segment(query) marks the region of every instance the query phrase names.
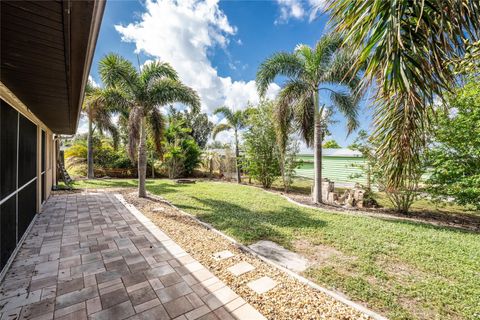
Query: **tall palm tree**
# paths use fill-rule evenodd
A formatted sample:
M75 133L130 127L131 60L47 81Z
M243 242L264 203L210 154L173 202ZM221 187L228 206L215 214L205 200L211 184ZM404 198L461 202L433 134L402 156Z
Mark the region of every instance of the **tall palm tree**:
M421 163L421 155L426 143L435 111L434 102L455 85L459 78L450 62L464 57L469 45L480 40L480 2L476 0L366 0L362 1L342 0L330 0L328 8L335 30L345 34L346 45L351 48L361 50L360 54L353 64L354 69L366 64L365 83L377 81L376 91L377 105L374 121L376 128L374 135L379 144L376 154L379 158L389 189L401 189L418 175L418 169Z
M289 129L292 124L296 125L307 145L314 147L314 188L312 198L314 203L322 202L321 178L322 172L321 162L323 134L326 128L327 122L325 115L328 107L325 101L320 103L319 92L323 91L328 95L331 102L330 106L339 110L346 118L349 133L358 127L357 114L357 109L361 94L358 87L360 80L357 74L349 74L349 67L354 55L348 50L338 48L342 42L340 37L331 34L322 37L313 49L306 45L299 45L293 53L276 53L261 64L257 73L256 82L259 95L263 97L266 93L268 87L277 76L286 76L288 80L279 93L276 110L280 144L285 144ZM285 150L285 145L280 145L281 150Z
M95 87L91 81L88 81L86 86L84 104L83 102L82 110L87 116L88 120L87 167L87 176L90 180L94 178L93 147L93 135L96 128L102 133L105 131L111 134L114 144L116 148L119 140L119 133L115 124L113 123L112 118L113 113L115 113L115 109L107 105L103 99L104 93L102 88Z
M240 156L239 147L239 138L238 140L239 131L246 127L246 116L245 111L239 110L233 111L227 107L220 107L215 110L213 114L222 114L228 122L226 123L221 123L216 125L213 129L212 134L214 140L218 133L225 131L233 130L234 132L235 153L236 159L236 168L237 182L241 184L241 174L239 160Z
M116 54L107 54L100 62L99 70L102 80L107 87L105 98L110 105L115 105L124 110L124 114L128 114L128 127L129 131L128 148L130 158L134 160L138 150L138 191L139 197L146 197L146 191L145 184L147 164L146 142L147 134L150 135L158 152L161 152L161 144L164 128L164 120L159 107L174 103L182 103L189 106L196 111L200 109L200 100L196 92L182 83L176 72L169 64L156 61L145 66L137 71L131 62Z

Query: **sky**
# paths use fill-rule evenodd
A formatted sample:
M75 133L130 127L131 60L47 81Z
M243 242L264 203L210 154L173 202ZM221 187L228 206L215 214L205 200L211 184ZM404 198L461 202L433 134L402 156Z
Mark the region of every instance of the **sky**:
M101 85L98 73L98 61L107 54L113 52L122 55L137 66L155 60L167 61L176 69L183 82L197 91L202 101L202 111L207 113L211 121L216 123L224 121L213 114L214 109L225 105L236 110L245 108L249 102L255 104L259 101L254 81L258 66L267 58L275 52L284 51L292 52L299 43L313 46L328 28L328 17L322 10L324 0L279 0L261 1L173 0L108 0L106 6L90 74L94 82ZM334 139L343 147L348 146L355 137L355 133L347 136L344 118L338 113L334 115L335 122L328 128L332 135L326 139ZM359 120L362 128L368 129L371 121L371 113L366 102L362 102ZM282 79L278 79L270 87L267 94L268 98L274 98L282 86ZM230 142L231 136L227 133L221 133L216 140ZM300 152L309 152L303 144ZM85 130L85 125L81 123L79 131Z

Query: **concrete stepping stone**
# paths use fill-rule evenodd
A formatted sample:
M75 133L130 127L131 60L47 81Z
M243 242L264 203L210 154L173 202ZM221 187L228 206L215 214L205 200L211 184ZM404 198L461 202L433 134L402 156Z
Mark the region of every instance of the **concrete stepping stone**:
M250 271L254 270L255 268L254 266L246 262L241 262L227 269L227 270L236 276L239 276Z
M276 286L276 282L272 279L269 277L265 276L263 277L252 281L248 283L247 282L247 286L258 294L262 294L272 289Z
M269 259L284 267L296 272L302 272L306 270L309 265L309 261L304 257L281 246L274 242L270 241L262 240L249 246L251 249L260 255Z
M234 256L234 254L228 250L224 250L224 251L217 252L213 254L213 258L217 261L223 260Z

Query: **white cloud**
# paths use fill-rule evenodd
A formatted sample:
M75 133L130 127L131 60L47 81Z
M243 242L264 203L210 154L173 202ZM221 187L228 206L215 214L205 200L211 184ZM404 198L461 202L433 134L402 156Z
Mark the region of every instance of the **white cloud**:
M275 23L282 23L287 22L290 18L301 19L303 18L305 14L305 9L304 11L303 5L300 0L276 0L279 6L280 10L280 15L276 21L275 19Z
M236 34L236 28L230 24L226 15L219 9L218 0L184 0L180 1L168 0L146 1L146 12L141 15L140 20L125 26L115 25L116 30L122 35L122 41L135 43L137 52L142 51L155 58L168 62L176 69L184 83L195 89L201 97L203 111L210 113L219 106L225 105L238 110L246 107L248 102L257 103L258 99L254 81L234 81L229 77L220 77L209 59L209 52L216 47L227 48L230 38ZM269 91L271 97L279 90L279 86L274 83Z
M89 75L88 80L92 85L93 86L98 88L99 87L101 86L95 81L91 75Z
M318 14L324 11L326 6L327 0L307 0L309 1L301 0L276 0L279 6L280 12L279 17L275 20L275 24L288 22L288 20L293 19L302 20L308 16L308 19L311 23L318 15Z

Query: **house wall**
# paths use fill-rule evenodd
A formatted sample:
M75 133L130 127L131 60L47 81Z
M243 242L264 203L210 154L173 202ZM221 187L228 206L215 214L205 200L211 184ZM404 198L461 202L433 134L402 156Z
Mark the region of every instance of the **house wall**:
M56 159L54 135L52 131L39 120L4 84L0 82L0 95L2 112L0 118L8 114L8 119L4 118L0 123L0 136L2 143L0 150L1 181L0 208L0 271L8 264L23 236L36 214L41 212L43 203L48 199L56 177Z
M322 159L322 177L330 179L331 181L343 183L357 183L366 184L366 179L360 167L365 164L365 158L361 157L341 157L337 156L333 157L329 156L324 156ZM296 171L297 176L313 179L314 177L314 169L313 156L306 156L304 155L300 157L304 162Z

